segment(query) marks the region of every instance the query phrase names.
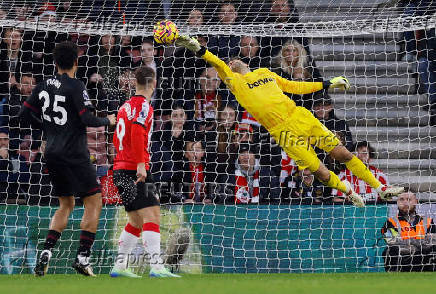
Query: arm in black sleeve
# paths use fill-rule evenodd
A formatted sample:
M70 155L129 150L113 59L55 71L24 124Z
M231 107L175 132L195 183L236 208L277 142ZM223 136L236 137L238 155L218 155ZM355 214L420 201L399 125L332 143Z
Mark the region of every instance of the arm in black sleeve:
M80 115L81 120L83 124L89 127L95 127L106 126L110 124L109 119L107 118L100 118L95 116L86 108L82 111L84 112L79 113Z
M89 97L84 84L80 81L76 81L80 84L77 86L77 90L73 91L73 99L75 107L79 114L81 120L84 125L90 127L95 127L106 126L110 124L109 119L105 118L100 118L95 116L90 112L88 108L91 104Z
M26 124L30 124L34 127L40 129L42 128L41 111L39 104L39 100L38 95L40 91L40 86L38 85L32 92L32 93L26 101L22 105L18 115L20 119L20 120L24 125Z

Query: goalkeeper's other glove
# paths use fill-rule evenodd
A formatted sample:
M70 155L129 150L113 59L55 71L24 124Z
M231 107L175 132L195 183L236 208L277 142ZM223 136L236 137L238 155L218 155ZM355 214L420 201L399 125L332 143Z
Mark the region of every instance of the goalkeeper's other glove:
M195 53L196 53L201 50L201 46L198 41L194 38L189 37L188 35L180 35L176 41L176 45L179 46L185 47L187 49Z
M347 78L346 78L342 76L338 76L340 77L335 77L328 81L330 83L329 88L339 88L343 90L347 90L350 88L350 84Z

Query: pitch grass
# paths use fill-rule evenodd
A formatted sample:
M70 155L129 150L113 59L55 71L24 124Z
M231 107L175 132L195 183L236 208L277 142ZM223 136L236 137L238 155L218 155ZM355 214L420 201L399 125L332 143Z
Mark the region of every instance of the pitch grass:
M102 275L96 278L89 278L76 275L51 275L41 278L37 278L30 275L0 275L0 293L5 294L24 293L22 294L73 293L105 294L114 293L120 294L141 293L159 294L159 293L182 294L187 293L192 294L233 293L237 294L246 293L252 294L257 293L267 294L274 293L293 293L340 294L344 293L351 294L363 293L368 294L401 294L436 293L436 273L356 273L351 274L219 274L185 275L180 279L160 279L144 277L141 279L111 278L107 275Z

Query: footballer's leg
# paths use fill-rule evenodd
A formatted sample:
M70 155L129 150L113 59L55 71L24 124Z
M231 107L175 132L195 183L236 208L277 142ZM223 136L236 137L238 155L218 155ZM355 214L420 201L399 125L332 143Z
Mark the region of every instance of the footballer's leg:
M278 126L276 130L271 130L270 133L289 156L294 159L300 169L308 168L323 184L341 191L349 197L353 204L360 207L365 205L362 199L358 194L354 192L350 184L345 181L341 181L337 175L326 168L324 164L320 162L312 146L317 146L325 150L329 146L335 146L341 142L318 120L306 109L302 107L297 107L289 119L291 119L286 125Z
M387 187L379 182L373 174L361 161L342 145L338 138L317 119L313 115L313 114L306 110L306 115L305 113L306 122L312 126L310 133L312 144L326 151L333 158L344 164L352 173L367 183L373 188L376 189L382 199L386 199L404 192L404 188L398 187ZM353 190L351 185L348 181L344 181L336 188L348 195L355 205L359 206L360 199L356 195ZM330 181L334 186L337 180L334 173L330 172L331 177Z
M336 174L329 170L327 168L324 164L320 163L319 168L312 173L325 185L338 190L344 193L353 204L357 207L364 207L365 205L363 198L353 190L352 184L345 180L342 182Z
M158 205L145 208L146 211L144 220L142 237L144 246L147 253L150 257L150 267L151 267L149 275L151 277L181 277L172 273L164 266L164 263L161 257L161 252L160 243L161 239L160 230L160 206Z
M34 272L36 276L44 276L48 269L49 261L52 255L52 251L66 226L68 222L69 217L75 206L74 193L74 175L69 166L60 164L56 161L47 160L47 168L53 188L53 194L57 196L59 200L59 207L56 211L51 220L49 228L43 248L43 250L38 259Z
M90 196L82 197L84 205L84 212L80 226L81 230L79 243L79 247L77 251L77 256L75 260L71 266L79 273L86 276L95 276L89 261L91 253L91 249L94 242L100 216L102 205L101 193L97 193Z
M114 267L113 268L110 273L110 277L121 277L140 278L140 276L136 275L128 268L129 264L129 257L131 253L137 245L139 238L141 234L144 216L145 215L144 208L139 210L131 211L127 212L129 221L123 230L120 236L118 244L118 252Z
M144 189L141 189L141 182L136 185L136 171L128 170L114 170L114 183L117 187L121 197L123 204L128 215L129 221L121 234L119 239L118 254L113 268L110 273L110 277L126 277L137 278L141 277L132 272L129 268L129 256L137 244L142 231L142 227L145 214L145 208L147 204L144 193Z
M395 186L386 186L381 183L373 174L364 163L349 151L342 145L338 145L331 150L329 154L333 158L346 165L347 169L348 169L355 175L364 181L373 188L377 191L382 199L387 200L404 192L404 188Z
M55 246L63 231L67 225L69 217L74 208L75 201L73 196L66 196L62 197L59 197L59 202L60 206L56 211L51 220L48 233L44 244L44 248L39 257L36 265L34 269L35 276L44 276L48 269L48 265L52 255L52 250Z
M95 276L93 272L89 261L90 259L91 251L95 238L102 206L102 201L100 187L97 181L96 171L94 167L90 162L86 162L71 167L78 186L76 187L77 195L82 199L84 206L84 212L80 226L81 230L78 250L77 251L77 256L72 265L73 268L80 274L87 276Z
M161 251L160 219L160 209L159 194L153 181L151 173L147 171L147 177L145 183L138 184L138 189L142 190L145 197L144 201L146 205L145 210L142 238L145 249L150 258L150 277L181 277L171 273L164 265L164 263L161 257Z

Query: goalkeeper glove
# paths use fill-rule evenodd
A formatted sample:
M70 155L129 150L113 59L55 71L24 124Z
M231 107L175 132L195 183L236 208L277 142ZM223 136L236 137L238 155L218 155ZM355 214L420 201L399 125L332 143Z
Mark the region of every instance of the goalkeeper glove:
M350 88L350 84L347 78L343 77L344 76L341 76L333 78L329 81L330 83L329 89L330 88L339 88L343 90L347 90Z
M179 46L185 47L187 49L195 53L196 53L201 50L201 46L198 41L194 38L189 37L188 35L180 35L176 41L176 45Z

